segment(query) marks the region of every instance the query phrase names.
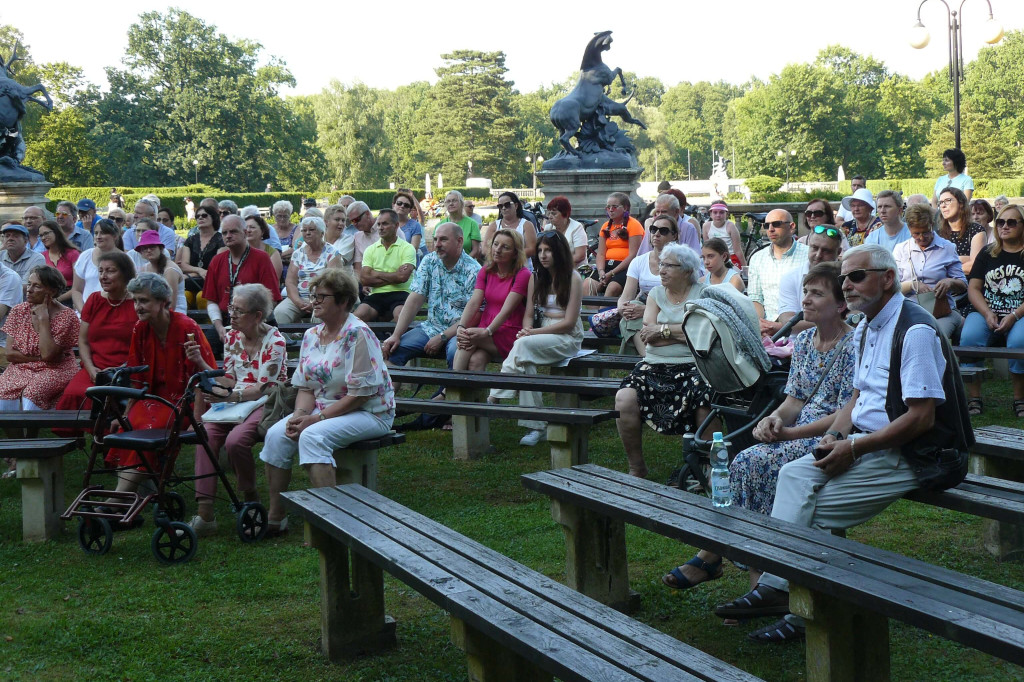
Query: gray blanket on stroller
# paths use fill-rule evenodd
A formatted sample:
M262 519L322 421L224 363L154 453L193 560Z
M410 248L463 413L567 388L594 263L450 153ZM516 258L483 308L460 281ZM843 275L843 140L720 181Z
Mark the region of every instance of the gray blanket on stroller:
M699 306L713 313L726 322L730 328L734 330L735 339L741 351L759 364L762 370L766 372L771 368L771 362L761 340L759 328L751 326L748 316L742 308L742 303L737 298L720 287L714 286L704 289L702 297L695 302Z

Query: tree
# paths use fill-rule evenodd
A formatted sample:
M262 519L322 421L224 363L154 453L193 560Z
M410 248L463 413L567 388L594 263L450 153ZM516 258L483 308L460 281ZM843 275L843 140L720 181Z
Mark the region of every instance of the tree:
M346 188L382 186L390 172L390 151L384 132L384 118L380 92L360 83L347 87L334 79L328 89L314 99L314 109L316 113L318 145L324 150L330 183Z
M90 137L81 111L73 107L62 107L42 118L40 129L35 134L27 148L24 163L42 172L50 182L58 186L98 186L106 183L106 174L99 159L99 153Z

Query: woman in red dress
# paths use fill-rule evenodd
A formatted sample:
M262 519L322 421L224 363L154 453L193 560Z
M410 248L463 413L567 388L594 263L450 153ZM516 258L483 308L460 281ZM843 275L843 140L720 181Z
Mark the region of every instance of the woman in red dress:
M147 365L147 372L134 375L135 380L148 384L148 392L176 403L183 395L189 378L197 372L215 368L216 361L210 345L198 324L187 316L170 309L173 294L165 279L155 273L141 273L128 284L127 290L132 297L138 320L132 332L128 360L130 366ZM154 400L134 401L128 409L127 416L133 430L170 428L174 416L170 408ZM137 452L123 449L111 449L107 454L108 464L123 467L138 467L143 463ZM134 491L144 477L140 473L124 471L119 476L118 490ZM155 469L155 456L151 460L152 453L146 453L149 466Z
M126 287L135 275L134 264L128 255L117 250L100 255L98 262L98 276L101 290L90 295L83 307L78 343L82 368L67 387L57 404L57 409L70 410L88 409L89 405L85 395L86 389L95 385L96 377L100 371L123 365L127 361L131 336L125 332L139 320Z

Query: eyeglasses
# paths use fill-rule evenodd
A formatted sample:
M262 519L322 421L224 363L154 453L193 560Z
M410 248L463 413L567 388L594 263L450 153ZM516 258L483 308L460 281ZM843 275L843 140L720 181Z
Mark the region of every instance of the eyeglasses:
M773 229L790 226L791 223L789 221L781 220L776 220L778 221L765 222L763 226L767 229Z
M352 223L358 223L365 214L366 216L366 212L364 212L359 214L359 215L355 217L350 219L351 224Z
M814 234L824 234L829 237L835 239L840 239L841 237L839 230L834 227L826 225L819 225L814 227Z
M47 237L51 237L53 236L53 232L49 231L40 231L38 235L40 239L41 238Z
M497 207L499 210L503 210L507 208L511 207L515 205L514 202L505 202L503 203L499 203L498 202Z
M614 210L620 209L623 208L619 205L607 205L606 204L605 209L609 211Z
M869 268L865 269L857 269L845 274L840 274L839 279L841 285L847 277L852 283L860 283L864 281L868 272L884 272L888 269L880 268Z
M948 199L943 199L938 202L938 206L941 207L945 207L957 200L953 198L946 198Z
M820 218L825 216L826 214L825 210L818 209L816 210L806 210L804 213L805 218Z
M667 227L653 226L649 228L652 235L655 234L666 236L676 233L674 229Z
M232 305L229 305L227 309L229 313L232 317L236 317L244 315L254 311L243 310Z
M659 261L658 265L660 269L667 268L682 268L681 264L675 263L661 262Z
M321 304L328 298L333 298L337 303L337 298L338 294L331 294L311 293L310 296L311 300L315 301L316 303Z
M999 218L1001 219L996 219L995 224L996 228L1000 228L1004 226L1004 225L1012 229L1015 229L1023 224L1024 224L1024 221L1019 221L1016 219L1003 219Z
M395 201L394 205L401 208L412 208L412 204L405 202L399 201Z
M111 218L115 223L120 224L124 223L126 219L118 217Z

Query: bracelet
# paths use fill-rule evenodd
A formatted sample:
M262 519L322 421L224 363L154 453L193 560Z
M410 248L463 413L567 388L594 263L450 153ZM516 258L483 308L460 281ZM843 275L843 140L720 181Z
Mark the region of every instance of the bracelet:
M851 454L855 462L859 457L855 451L855 439L851 439L850 442L851 448Z
M1021 318L1018 315L1016 309L1015 309L1011 311L1011 315L1016 319L1014 320L1020 321Z
M489 337L493 336L493 334L491 329L488 325L488 327L485 327L486 332Z

